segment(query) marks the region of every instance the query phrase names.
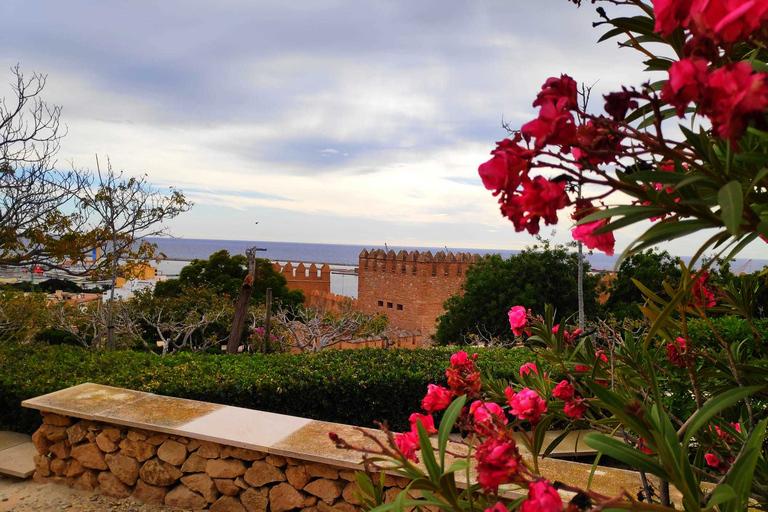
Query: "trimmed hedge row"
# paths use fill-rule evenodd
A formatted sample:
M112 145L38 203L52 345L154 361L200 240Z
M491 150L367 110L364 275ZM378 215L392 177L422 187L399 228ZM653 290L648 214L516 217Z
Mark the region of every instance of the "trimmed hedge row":
M317 354L223 355L183 353L164 358L154 354L128 351L104 352L69 346L0 346L0 428L31 433L39 424L39 414L19 406L23 400L86 382L91 382L172 396L275 412L327 421L373 427L373 420L387 420L393 429L406 429L409 413L418 411L428 383L445 383L444 373L453 349L441 348L408 350L404 349L386 350L377 349L329 350ZM531 355L527 349L486 349L479 351L478 366L497 378L511 379Z

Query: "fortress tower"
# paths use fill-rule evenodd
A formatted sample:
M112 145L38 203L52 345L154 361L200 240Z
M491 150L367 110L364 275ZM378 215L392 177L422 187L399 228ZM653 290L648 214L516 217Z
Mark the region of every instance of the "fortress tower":
M331 271L330 266L326 263L319 268L313 262L308 268L301 262L295 267L289 262L281 267L279 263L274 263L274 267L276 271L286 277L288 288L292 290L298 289L303 291L305 298L305 304L309 304L311 295L315 292L319 294L330 294L331 288Z
M359 254L358 285L358 307L368 313L385 313L392 324L402 329L421 332L425 339L436 331L436 318L444 313L443 304L450 296L460 292L468 265L483 258L479 254L438 252L434 255L429 251L424 252L414 251L386 252L380 249L369 251L365 249Z

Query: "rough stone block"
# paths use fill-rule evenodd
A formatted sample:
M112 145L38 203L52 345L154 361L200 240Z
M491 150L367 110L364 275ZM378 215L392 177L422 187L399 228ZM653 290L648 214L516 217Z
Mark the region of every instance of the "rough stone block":
M146 442L151 445L158 446L164 443L170 437L166 434L154 434L148 438L147 438ZM182 443L185 444L187 443Z
M208 504L207 500L201 495L191 490L183 484L182 483L166 494L164 502L166 506L184 509L198 510L206 508Z
M289 483L297 489L301 490L308 484L311 479L311 477L304 466L290 466L285 470L285 474Z
M317 479L305 486L303 490L308 493L318 497L327 504L331 504L342 494L343 486L340 482L327 479Z
M90 469L106 470L108 467L104 458L104 454L95 443L87 443L73 447L71 453L73 457L80 461L83 466Z
M224 446L221 450L220 457L225 458L229 457L247 461L253 461L263 459L266 454L256 451L248 449L229 446Z
M181 472L187 473L204 472L205 470L208 459L201 457L194 453L189 456L189 457L183 464L181 468Z
M201 494L209 503L213 503L218 498L219 494L218 490L212 478L204 473L196 473L194 474L186 475L181 477L182 483L192 490Z
M87 425L85 421L81 421L76 423L68 428L66 430L67 437L70 445L74 445L84 440L88 432Z
M286 465L287 463L285 457L270 454L268 455L267 455L265 460L270 464L276 467L282 467Z
M206 441L201 441L199 447L196 452L198 456L209 459L214 459L220 457L221 447L222 446L217 443L210 442Z
M157 455L160 459L173 465L179 466L183 464L187 457L187 447L183 444L169 439L162 443L157 450Z
M268 483L285 481L286 477L281 470L264 461L255 461L252 467L247 470L244 475L245 482L254 487L260 487Z
M140 440L124 439L120 444L120 451L126 455L133 457L142 462L154 457L157 451L157 447Z
M126 438L132 441L145 441L149 437L147 433L140 430L132 429L128 431Z
M236 497L228 496L223 496L210 506L210 512L247 512L243 505L241 503Z
M67 428L63 426L59 426L50 424L44 424L37 430L42 434L49 440L54 442L63 440L67 438Z
M152 485L161 486L167 486L171 485L177 481L179 477L168 471L168 467L174 467L165 464L157 458L152 458L144 463L141 468L139 474L141 479Z
M355 496L354 492L360 492L358 487L355 482L348 482L342 491L342 495L345 501L351 504L356 505L360 505L359 500Z
M138 478L141 467L141 463L134 458L120 453L110 453L105 455L105 460L111 472L117 476L124 483L131 486L135 485Z
M57 476L62 476L66 473L67 465L66 461L59 459L53 459L50 464L50 470Z
M53 413L48 413L43 416L43 423L52 425L57 426L61 426L66 427L72 424L72 420L71 418Z
M310 476L334 480L338 479L339 475L339 471L327 465L321 464L311 463L313 464L306 464L305 467L307 471Z
M213 478L233 478L246 474L246 467L242 460L229 458L231 459L209 459L206 465L206 473Z
M109 471L102 471L98 476L98 480L100 485L101 493L107 496L119 498L128 498L132 493L132 488L127 485Z
M52 446L53 442L47 439L45 435L38 429L31 437L32 442L38 451L39 454L44 456L50 454L50 447Z
M99 485L98 476L98 472L94 470L86 469L84 473L74 482L73 488L85 491L92 491L96 489Z
M51 475L51 471L50 466L51 460L46 456L37 454L33 458L35 466L36 474L38 474L42 477L47 477Z
M168 491L166 487L150 485L142 480L138 480L133 493L134 498L143 502L154 504L163 504Z
M76 459L71 459L68 461L67 470L65 476L69 478L77 477L85 472L86 468Z
M50 452L56 457L60 459L67 459L71 457L71 451L69 446L66 441L59 441L50 446Z
M238 495L241 489L235 483L234 479L214 479L214 483L218 491L225 495L232 496Z
M269 490L269 502L271 512L283 512L302 507L306 497L300 492L287 483L280 483Z

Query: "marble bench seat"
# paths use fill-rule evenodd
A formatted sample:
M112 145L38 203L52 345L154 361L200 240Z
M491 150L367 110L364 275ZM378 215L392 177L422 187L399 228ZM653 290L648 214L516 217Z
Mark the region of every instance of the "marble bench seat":
M48 414L135 429L145 432L164 434L180 440L195 440L287 458L295 464L312 463L328 466L337 473L343 469L362 469L362 456L359 452L337 449L328 437L329 432L334 432L356 446L373 446L356 427L290 416L198 401L169 397L89 383L80 385L24 401L22 405ZM629 471L600 467L595 473L592 483L592 489L607 495L617 495L623 488L635 494L642 487L639 474ZM590 475L591 465L545 457L539 463L542 474L551 480L557 480L576 486L585 487ZM561 450L572 452L579 448L579 438L573 437ZM513 486L502 490L505 496L516 497L520 494ZM349 502L332 504L339 511L349 510ZM459 453L466 448L462 444L452 443L451 451ZM456 475L460 485L466 485L466 475ZM276 487L260 489L270 496ZM307 488L299 487L298 491L304 495ZM471 470L469 477L474 482L475 474ZM396 490L397 485L393 482L390 487ZM189 475L180 478L183 483ZM178 490L174 487L169 496Z

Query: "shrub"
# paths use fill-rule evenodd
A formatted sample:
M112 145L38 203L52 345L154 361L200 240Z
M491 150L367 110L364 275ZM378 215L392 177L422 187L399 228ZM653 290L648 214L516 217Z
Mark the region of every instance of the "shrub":
M324 351L316 354L289 354L215 355L200 353L184 353L164 358L154 354L129 351L104 352L63 345L53 346L9 345L0 348L0 366L3 370L0 380L0 429L32 432L40 423L37 412L20 408L21 401L82 383L90 382L167 395L368 427L376 420L387 420L394 429L407 428L409 414L418 408L429 382L445 382L445 371L451 351L447 349L390 350L370 349ZM519 368L530 354L527 350L488 349L480 351L479 366L493 376L508 379L519 372Z

